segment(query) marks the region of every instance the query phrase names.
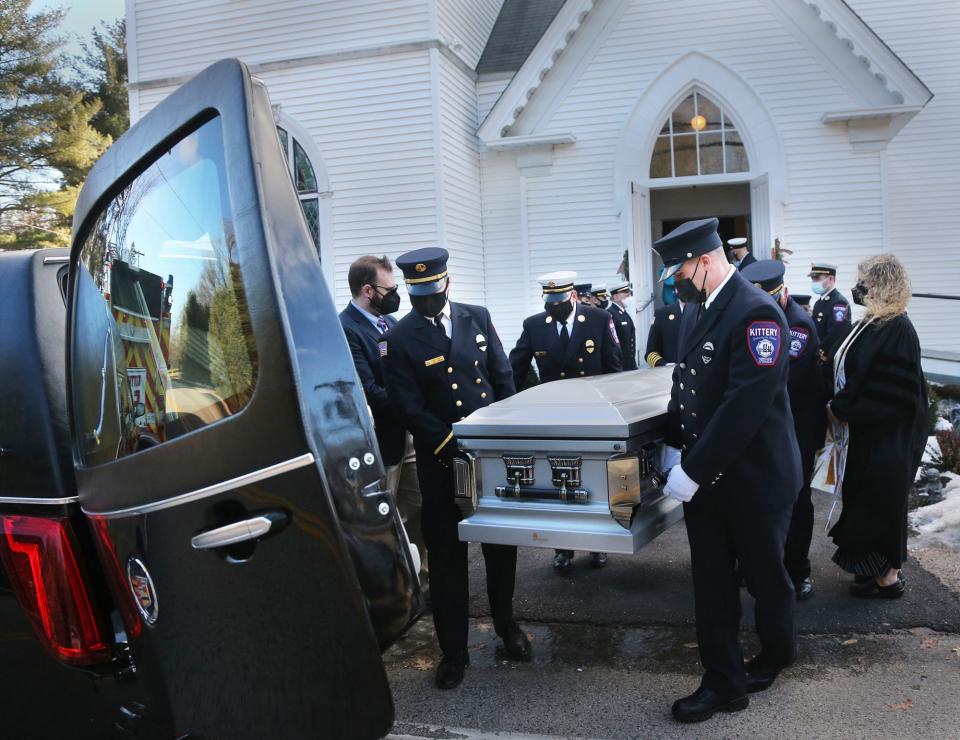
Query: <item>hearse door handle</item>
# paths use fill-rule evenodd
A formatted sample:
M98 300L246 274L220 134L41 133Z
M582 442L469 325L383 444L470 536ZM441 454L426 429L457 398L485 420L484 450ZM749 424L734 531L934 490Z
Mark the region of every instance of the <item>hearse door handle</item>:
M216 549L239 543L264 537L277 525L285 524L287 518L285 513L278 511L272 511L259 514L250 518L200 533L191 538L191 546L197 550L207 550Z

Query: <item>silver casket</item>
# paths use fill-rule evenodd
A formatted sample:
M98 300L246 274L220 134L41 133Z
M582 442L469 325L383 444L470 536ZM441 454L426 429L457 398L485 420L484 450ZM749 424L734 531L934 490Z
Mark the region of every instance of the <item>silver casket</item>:
M481 409L452 426L462 453L455 461L457 503L465 513L458 530L461 541L633 554L682 517L682 506L662 494L663 473L659 472L673 368L666 367L544 383Z

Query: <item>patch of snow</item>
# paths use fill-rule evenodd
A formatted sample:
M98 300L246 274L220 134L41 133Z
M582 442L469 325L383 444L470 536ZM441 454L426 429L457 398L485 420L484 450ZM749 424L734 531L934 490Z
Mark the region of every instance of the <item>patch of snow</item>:
M910 527L920 535L912 539L912 545L916 547L926 547L939 544L960 548L960 475L948 472L943 474L950 479L943 489L943 500L938 503L918 508L909 514Z
M938 417L934 427L934 431L953 431L953 426L950 421L943 417Z

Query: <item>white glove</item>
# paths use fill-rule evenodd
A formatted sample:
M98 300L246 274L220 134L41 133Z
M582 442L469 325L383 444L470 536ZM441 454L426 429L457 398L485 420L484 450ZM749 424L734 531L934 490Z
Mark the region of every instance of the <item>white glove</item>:
M675 447L664 445L662 452L662 458L661 471L671 471L673 467L680 464L681 460L681 450Z
M692 480L682 469L681 465L675 465L670 470L667 481L663 489L665 495L683 503L690 501L699 488L699 484Z

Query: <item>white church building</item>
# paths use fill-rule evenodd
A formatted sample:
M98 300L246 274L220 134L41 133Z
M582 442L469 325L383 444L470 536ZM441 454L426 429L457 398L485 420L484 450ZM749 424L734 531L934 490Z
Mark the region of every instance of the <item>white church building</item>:
M439 244L450 250L453 299L487 306L509 351L526 316L543 308L535 277L550 270L575 269L583 282L609 282L625 267L633 281L641 350L658 292L652 241L683 220L718 215L723 237L746 236L757 257L770 257L775 244L788 251L787 284L794 293L809 293L807 274L812 259L837 262L839 286L849 296L858 260L881 251L895 251L910 269L915 294L960 295L960 241L955 217L960 211L960 150L954 130L960 120L960 5L957 0L437 0L126 0L131 118L136 121L185 80L218 58L239 57L268 85L280 133L327 278L341 307L349 300L346 276L350 262L363 253L398 255L408 249ZM917 296L909 309L923 342L927 370L943 370L960 358L960 301Z

